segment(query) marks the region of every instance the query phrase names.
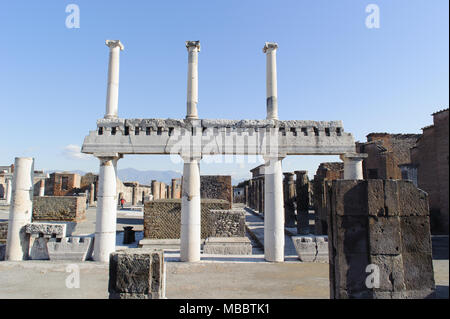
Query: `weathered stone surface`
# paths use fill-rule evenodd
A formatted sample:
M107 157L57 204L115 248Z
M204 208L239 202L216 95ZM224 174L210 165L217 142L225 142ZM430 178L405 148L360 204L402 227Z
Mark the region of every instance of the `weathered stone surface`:
M48 255L50 260L65 260L84 261L88 259L88 254L92 247L93 238L87 237L66 237L59 240L52 238L48 241L47 246Z
M25 232L29 234L33 237L44 236L42 237L51 238L49 237L61 238L66 236L66 226L65 224L43 223L30 223L32 224L27 224L25 227Z
M396 255L402 253L402 243L401 236L400 221L399 217L375 217L369 216L369 242L370 244L369 249L371 254L389 254Z
M206 254L232 255L252 255L252 248L251 241L246 237L210 237L207 238L203 247L203 253Z
M144 238L161 239L180 239L181 219L181 200L177 199L165 200L157 200L146 202L144 206ZM226 210L229 206L229 202L222 200L201 199L201 238L206 238L210 236L212 232L209 223L209 215L211 210Z
M305 236L295 236L291 237L298 255L299 259L304 262L321 262L328 263L328 236L303 235Z
M86 196L43 196L41 197L34 197L33 202L33 221L73 221L78 222L86 219Z
M164 254L162 250L131 249L121 251L110 254L109 275L109 284L108 289L111 299L117 298L130 299L151 299L164 298L165 289Z
M330 255L330 289L332 298L375 298L379 299L406 298L432 298L435 287L432 259L430 227L426 194L417 188L409 181L385 180L345 181L332 181L331 196L329 221ZM368 264L379 266L380 287L367 287L365 282L369 275L366 271Z
M210 226L211 232L210 236L215 237L245 237L245 214L243 211L235 210L210 210L208 217L208 222Z

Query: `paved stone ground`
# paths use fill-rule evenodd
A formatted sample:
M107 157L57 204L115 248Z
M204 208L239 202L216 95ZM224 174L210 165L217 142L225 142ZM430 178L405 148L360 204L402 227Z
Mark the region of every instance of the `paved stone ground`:
M242 298L329 298L328 275L328 264L310 263L299 262L295 255L290 237L286 234L286 263L268 263L264 261L263 251L257 247L264 235L261 231L262 219L248 212L246 215L248 227L253 229L252 233L257 235L251 240L254 247L252 256L229 256L203 255L200 263L179 263L179 251L166 252L167 282L166 294L168 298ZM72 263L41 261L9 262L1 261L0 266L0 298L107 298L108 274L108 265L95 262L74 263L80 268L80 288L66 288L66 279L72 274L66 271L67 266ZM448 236L433 236L434 261L433 261L437 291L440 298L449 298ZM118 230L127 225L136 226L137 231L143 213L120 210L118 214ZM92 234L95 230L95 208L89 208L86 221L77 225L74 234ZM0 219L8 219L8 212L0 207ZM120 249L126 247L120 243L123 233L118 232L117 243ZM142 232L136 232L136 240L140 239Z

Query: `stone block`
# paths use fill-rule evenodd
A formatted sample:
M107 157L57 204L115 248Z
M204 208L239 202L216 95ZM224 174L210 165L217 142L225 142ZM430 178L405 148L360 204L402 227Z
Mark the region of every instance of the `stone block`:
M364 182L368 183L367 184L367 211L369 215L376 216L385 216L385 207L384 200L385 202L384 193L384 187L383 180L368 180Z
M334 215L341 216L368 216L367 193L367 185L366 181L350 180L338 180L333 182L332 200L334 204L332 207Z
M336 256L334 261L335 269L335 279L337 282L336 288L346 290L350 296L354 296L351 298L356 298L357 294L368 292L368 288L366 286L365 281L368 275L366 272L366 267L370 264L369 260L369 256L366 254L346 254L344 255L340 254Z
M58 239L52 238L48 241L47 246L48 255L50 260L63 260L84 261L89 258L89 252L92 247L93 238L87 237L65 237L60 240Z
M328 237L326 236L304 235L306 236L295 236L291 237L298 255L299 259L304 262L325 262L325 263L329 261L328 252Z
M110 299L157 299L164 298L165 288L165 278L164 255L163 250L137 249L128 249L116 252L110 254L109 273L109 283L108 288Z
M423 290L429 289L434 290L435 288L434 274L431 254L423 253L402 253L403 262L404 274L406 289L409 290Z
M429 216L429 208L427 194L423 191L419 189L410 181L402 181L401 183L397 182L398 186L398 200L399 212L400 216Z
M402 249L401 231L400 226L400 221L399 217L381 217L369 216L369 246L370 254L384 254L397 255L401 253Z
M409 217L402 217L400 223L402 238L402 251L408 253L430 253L432 249L431 242L430 226L430 222L429 217L425 216L411 216Z
M401 291L406 289L403 268L403 262L402 255L370 255L370 263L378 266L379 272L380 286L374 290L377 292L388 291Z
M0 244L4 243L6 244L7 239L8 225L8 221L4 221L6 222L0 222Z
M32 237L61 238L66 236L66 225L57 223L32 223L25 226L25 232Z
M347 254L347 253L351 254L368 253L368 222L367 217L361 216L335 216L335 230L336 242L335 247L339 252Z
M315 259L317 254L317 250L315 240L315 236L313 235L306 235L304 236L295 236L291 237L298 255L299 259L304 262L314 262Z
M210 237L207 238L203 247L203 254L233 255L252 255L252 248L251 241L246 237Z

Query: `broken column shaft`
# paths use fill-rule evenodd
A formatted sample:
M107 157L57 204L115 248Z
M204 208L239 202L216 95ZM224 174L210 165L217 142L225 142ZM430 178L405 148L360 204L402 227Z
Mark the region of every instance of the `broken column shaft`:
M268 120L273 119L278 119L278 114L277 91L277 76L276 55L276 51L278 47L278 43L266 42L263 51L266 55L266 95L267 117Z

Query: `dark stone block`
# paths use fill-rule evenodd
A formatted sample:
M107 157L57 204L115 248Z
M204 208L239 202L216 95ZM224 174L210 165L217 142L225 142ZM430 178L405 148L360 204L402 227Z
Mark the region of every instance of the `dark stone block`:
M416 187L412 182L408 181L402 181L398 183L398 192L399 194L398 199L398 203L400 216L429 216L429 210L427 194L421 190Z
M335 259L335 277L338 283L337 288L347 290L349 294L367 291L368 289L365 284L366 276L367 278L366 268L369 263L369 258L367 254L348 254L342 255L343 254L336 256L339 257Z
M109 281L108 290L112 299L117 298L125 299L136 298L157 298L162 297L163 293L164 277L164 255L162 250L131 249L121 251L110 254L109 275Z
M335 180L333 183L332 197L333 205L333 214L340 216L368 216L367 191L367 181L347 180Z
M429 289L434 290L435 288L434 274L431 254L421 253L402 253L404 272L406 290L418 290Z
M379 266L380 284L379 288L375 288L375 292L390 291L400 291L406 288L405 284L403 268L403 260L401 255L392 256L388 255L372 255L370 258L371 265L372 264Z
M368 222L366 217L358 216L335 216L335 221L336 225L335 232L336 238L335 247L338 253L342 253L346 254L351 253L369 253L368 248Z
M396 255L401 253L402 243L401 236L400 221L399 217L369 217L369 249L371 254L387 254Z
M429 218L424 216L423 217L417 216L413 216L409 217L402 217L400 220L400 224L402 236L402 251L409 253L426 253L431 255L432 251L431 243L430 226Z
M385 216L386 214L385 210L384 197L384 189L383 180L367 180L367 204L368 214L374 216Z
M400 216L399 199L398 185L397 181L393 180L385 180L384 183L384 194L385 198L384 202L385 208L385 215L388 216Z

